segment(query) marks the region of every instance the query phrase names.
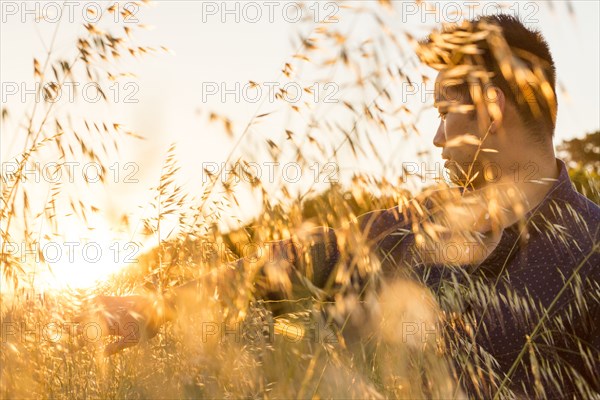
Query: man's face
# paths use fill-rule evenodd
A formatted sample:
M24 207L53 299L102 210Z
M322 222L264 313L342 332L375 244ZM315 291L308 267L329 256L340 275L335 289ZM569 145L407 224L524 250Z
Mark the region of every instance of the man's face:
M485 181L481 166L485 164L485 153L478 152L478 147L472 139L469 143L467 135L472 135L482 139L484 135L480 131L476 111L467 111L472 106L467 100L467 96L456 88L452 87L450 82L445 80L442 71L436 79L435 92L435 101L434 106L438 109L440 121L433 143L437 147L442 148L442 158L446 160L445 167L448 171L453 182L459 185L465 185L479 172L476 178L470 183L477 188ZM460 109L455 109L460 105Z

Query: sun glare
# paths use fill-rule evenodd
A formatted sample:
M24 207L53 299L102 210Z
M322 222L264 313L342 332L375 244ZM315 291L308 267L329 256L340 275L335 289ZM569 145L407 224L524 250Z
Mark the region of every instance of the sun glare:
M49 268L35 273L35 286L44 290L58 290L70 288L77 289L91 288L108 279L111 275L135 264L142 251L144 246L138 242L134 242L128 232L119 232L111 227L106 220L98 218L89 225L94 228L90 228L80 223L73 222L64 237L58 240L42 242L40 246L44 258Z

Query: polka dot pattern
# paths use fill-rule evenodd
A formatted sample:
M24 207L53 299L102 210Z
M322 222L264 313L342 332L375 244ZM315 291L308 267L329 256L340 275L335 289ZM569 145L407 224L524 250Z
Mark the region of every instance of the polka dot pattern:
M472 304L466 299L465 312L473 310L485 326L477 331L476 340L482 351L488 353L498 362L501 374L508 372L540 320L556 319L565 310L572 310L577 290L563 290L565 283L580 283L579 291L596 292L600 281L600 254L597 248L600 237L600 208L575 190L569 178L566 166L561 160L556 160L561 173L542 202L525 216L525 227L517 223L503 230L499 244L483 263L476 267L450 268L446 266L413 267L422 281L438 294L447 281L467 285L475 278L486 283L488 294L495 299L492 306L481 307L480 297ZM398 260L403 260L414 242L406 216L397 208L364 214L358 218L359 227L367 233L378 253L388 265L397 265ZM600 354L599 308L597 297L586 305L586 317L571 317L565 329L574 337L578 337L590 345L590 351ZM574 341L556 344L566 347L559 362L571 365L585 376L584 360L572 354L580 351ZM524 362L511 378L514 384L532 388L530 367ZM336 247L321 263L329 272L339 257L339 251ZM329 240L335 242L333 230L328 232ZM571 391L570 387L563 387L563 394ZM547 394L550 398L553 388L547 388ZM550 313L542 318L544 308Z

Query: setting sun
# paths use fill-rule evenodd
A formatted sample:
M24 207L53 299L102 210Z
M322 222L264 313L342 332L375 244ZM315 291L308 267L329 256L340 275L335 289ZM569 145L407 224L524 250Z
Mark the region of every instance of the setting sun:
M40 247L44 250L44 256L51 270L42 272L36 280L37 285L40 289L89 288L107 279L110 275L134 264L141 252L138 244L132 242L111 230L107 223L98 219L91 222L92 229L77 224L73 224L66 228L67 232L63 242L42 242Z

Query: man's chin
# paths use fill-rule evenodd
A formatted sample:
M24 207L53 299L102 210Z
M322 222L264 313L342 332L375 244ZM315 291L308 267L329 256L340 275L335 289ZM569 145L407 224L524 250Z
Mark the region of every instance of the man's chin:
M451 160L447 160L444 165L444 167L447 173L447 176L450 182L458 186L467 186L467 180L464 174L455 162Z
M450 176L450 182L455 185L458 186L466 186L467 183L465 179L461 179L460 177L455 174L451 173Z
M444 164L444 168L446 176L452 181L454 181L457 177L457 171L456 164L455 162L450 160L446 160Z

